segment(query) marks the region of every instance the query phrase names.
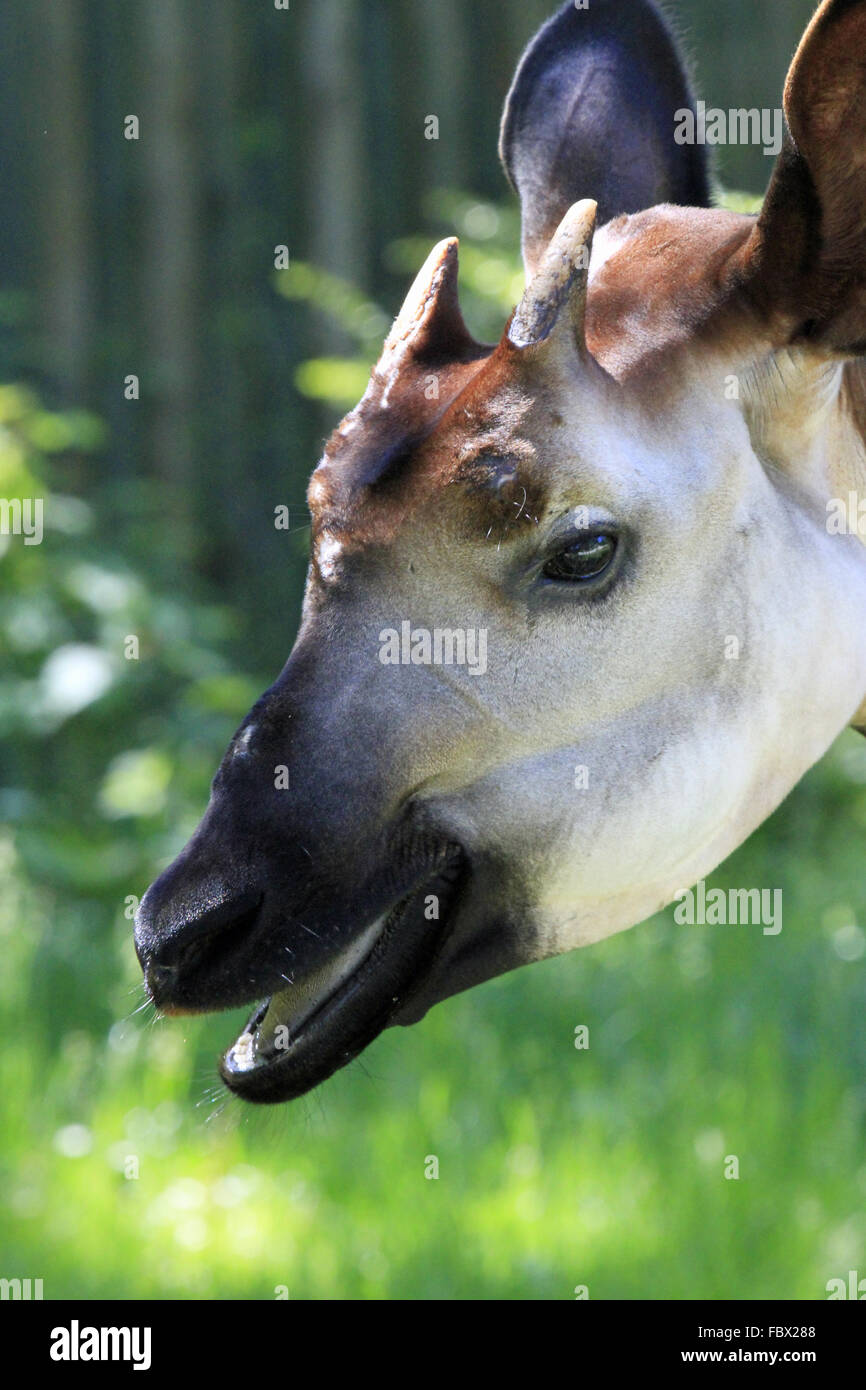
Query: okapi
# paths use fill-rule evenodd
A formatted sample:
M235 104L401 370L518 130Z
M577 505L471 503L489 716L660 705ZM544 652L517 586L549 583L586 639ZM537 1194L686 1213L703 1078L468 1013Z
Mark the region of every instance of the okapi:
M387 1026L417 1022L433 1004L512 968L601 940L650 916L715 867L768 816L847 725L866 726L866 556L857 526L830 527L827 504L862 492L866 478L866 0L822 0L794 58L785 89L786 137L758 218L710 208L703 148L674 140L676 112L695 107L672 37L653 0L594 0L586 11L566 3L528 46L505 104L500 155L521 199L526 291L495 348L473 341L458 308L456 239L438 244L412 286L361 401L331 436L309 486L313 548L299 634L284 670L242 723L215 777L207 812L189 843L142 899L135 943L153 1002L167 1014L257 1003L248 1025L220 1062L225 1085L249 1101L299 1097L357 1055ZM487 658L472 669L454 635L485 633Z

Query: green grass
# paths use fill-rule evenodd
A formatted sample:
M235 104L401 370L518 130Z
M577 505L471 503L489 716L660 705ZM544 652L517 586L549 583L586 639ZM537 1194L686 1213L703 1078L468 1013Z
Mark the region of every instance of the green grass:
M762 830L712 878L715 885L780 887L784 894L784 927L776 938L753 927L677 927L671 912L594 948L524 970L439 1006L414 1029L388 1031L363 1057L309 1099L270 1111L214 1100L214 1056L231 1036L235 1018L122 1022L138 1000L129 925L120 918L97 959L83 951L91 906L22 884L7 845L2 892L2 979L0 1274L44 1278L46 1297L273 1298L279 1285L297 1298L571 1299L586 1284L590 1298L824 1298L827 1279L866 1269L866 1030L863 1025L866 807L866 743L849 733ZM589 1025L589 1050L574 1049L574 1028ZM723 1176L728 1154L739 1159L739 1180ZM425 1179L425 1160L438 1157L439 1180ZM139 1177L124 1176L128 1157L137 1159Z

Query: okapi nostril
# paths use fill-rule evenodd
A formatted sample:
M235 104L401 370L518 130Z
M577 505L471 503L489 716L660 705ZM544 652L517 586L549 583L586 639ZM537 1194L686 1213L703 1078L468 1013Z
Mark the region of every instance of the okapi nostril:
M145 985L151 1000L158 1008L163 1007L166 1000L171 998L176 985L177 977L177 968L175 964L167 964L151 961L146 966L144 971Z
M158 986L170 982L175 976L177 972L177 964L172 964L168 965L160 963L153 963L148 968L148 975L153 983Z
M168 921L164 941L166 953L170 957L172 952L181 953L201 939L210 938L216 933L233 927L249 916L255 915L264 897L261 893L246 893L218 903L201 911L196 915L189 915L177 922Z
M263 894L248 894L224 903L206 912L199 918L189 919L167 937L159 953L159 958L150 964L149 973L155 986L169 989L183 976L195 970L204 959L215 955L220 947L227 947L241 941L257 919L263 898Z

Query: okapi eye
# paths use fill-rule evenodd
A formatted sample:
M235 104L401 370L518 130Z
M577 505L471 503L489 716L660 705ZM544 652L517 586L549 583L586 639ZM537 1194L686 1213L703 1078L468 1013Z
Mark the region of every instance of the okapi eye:
M612 562L617 546L617 539L607 533L587 533L580 536L545 563L543 571L546 578L558 581L583 582L599 577Z

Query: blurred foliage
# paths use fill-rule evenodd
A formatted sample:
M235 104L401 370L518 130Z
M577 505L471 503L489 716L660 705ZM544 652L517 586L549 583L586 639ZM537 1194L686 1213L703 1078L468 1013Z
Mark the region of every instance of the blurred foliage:
M523 291L523 274L518 251L520 240L519 218L516 208L506 208L452 191L437 189L425 199L427 219L436 234L460 236L460 284L461 306L468 325L480 341L498 342L507 319ZM300 261L275 274L276 289L289 300L307 304L315 312L333 320L348 336L355 350L349 356L306 359L296 370L294 382L301 394L344 411L352 407L363 392L391 322L391 316L339 277ZM395 239L385 250L384 265L407 285L426 260L433 244L430 236Z
M2 536L0 566L0 736L5 744L0 809L17 826L16 841L23 871L56 891L112 893L141 891L159 860L168 856L190 828L214 767L214 757L266 682L234 672L226 652L239 618L225 607L198 603L160 588L135 561L122 533L109 539L98 505L64 490L75 485L84 458L102 456L107 443L100 423L84 412L47 412L27 387L0 388L0 494L42 500L45 532L43 544L26 546L23 536Z
M47 410L27 385L0 388L0 495L43 498L46 533L40 546L7 536L0 562L0 731L3 743L0 849L0 1128L0 1245L3 1274L45 1278L45 1296L270 1298L284 1284L293 1298L572 1298L575 1285L588 1284L591 1298L823 1298L826 1280L866 1266L866 1034L864 1030L866 742L848 733L773 818L711 879L714 886L761 884L783 889L785 918L779 938L746 928L675 928L671 912L599 946L519 972L440 1006L407 1034L386 1033L365 1056L303 1103L256 1112L222 1096L214 1063L242 1017L164 1021L136 1012L142 995L129 921L137 895L183 843L205 807L208 782L237 723L274 673L249 670L249 616L211 600L195 579L167 579L159 489L117 482L105 428L88 412ZM460 232L462 299L475 335L495 341L521 289L515 213L475 198L440 193L429 205L430 236L395 240L386 264L406 282L442 232ZM276 277L278 293L341 326L347 353L304 359L295 376L299 391L340 411L358 399L391 315L340 279L299 261ZM740 1180L724 1181L727 1154L739 1156ZM590 1027L589 1051L574 1049L576 1025ZM440 1158L439 1180L424 1180L427 1155ZM299 562L307 536L285 537Z
M731 211L743 214L757 214L761 209L763 202L763 196L735 190L729 190L717 185L714 194L716 203L727 208Z

